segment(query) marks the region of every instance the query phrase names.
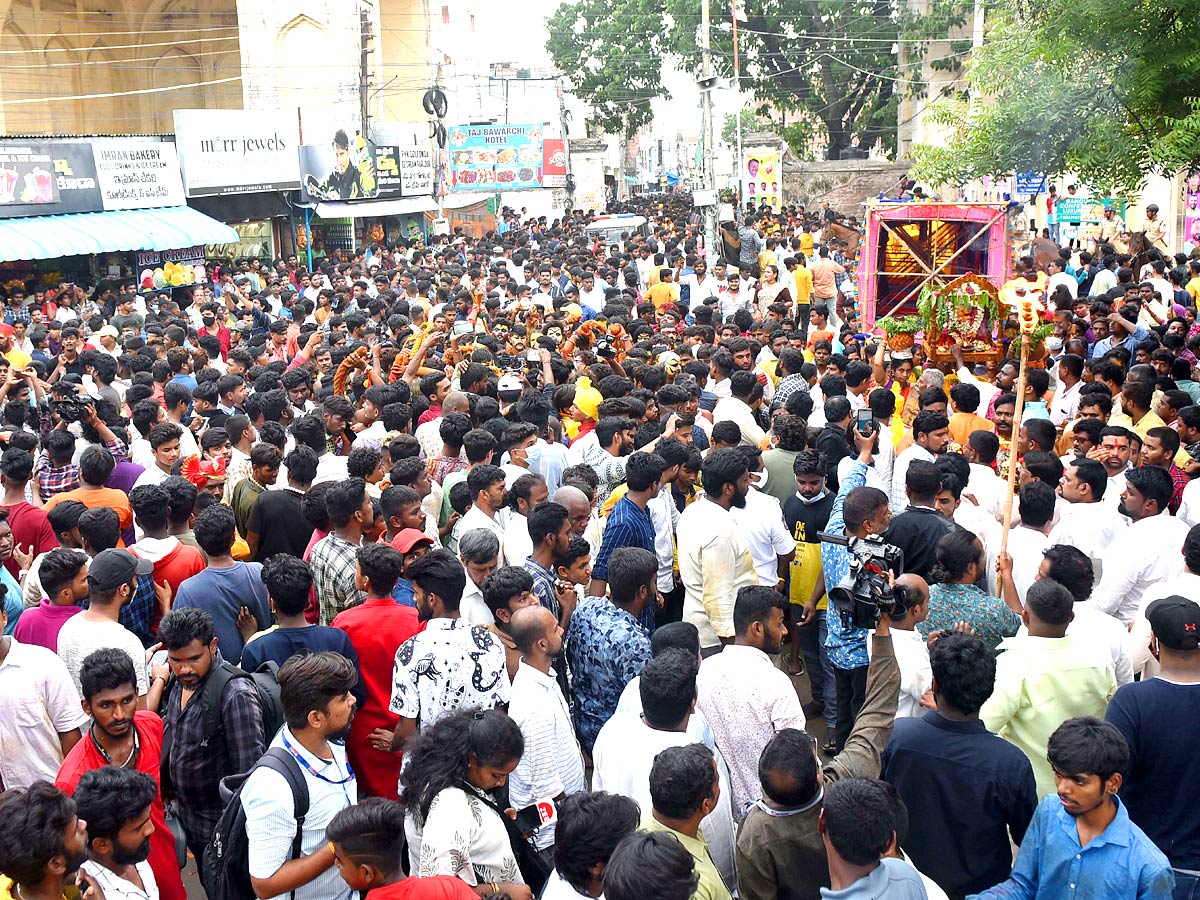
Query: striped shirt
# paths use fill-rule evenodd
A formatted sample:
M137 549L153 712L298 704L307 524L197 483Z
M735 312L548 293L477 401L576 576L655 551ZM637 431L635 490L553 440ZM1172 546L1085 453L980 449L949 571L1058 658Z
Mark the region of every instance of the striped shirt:
M520 728L524 739L525 751L509 779L510 804L517 809L563 794L570 795L587 789L581 753L565 699L552 671L548 675L522 661L512 684L509 714ZM555 831L552 823L539 829L534 838L535 846L541 850L554 844Z
M593 578L607 582L607 566L612 553L615 549L626 547L639 547L656 555L655 528L649 511L636 504L626 494L616 503L608 517L600 547L593 565ZM655 626L655 604L651 603L641 613L638 620L651 632Z

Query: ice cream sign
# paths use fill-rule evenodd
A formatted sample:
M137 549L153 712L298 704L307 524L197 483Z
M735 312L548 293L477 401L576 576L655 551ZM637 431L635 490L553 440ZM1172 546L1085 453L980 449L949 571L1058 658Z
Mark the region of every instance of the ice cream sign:
M55 204L60 200L54 172L54 161L50 145L40 144L5 144L0 147L0 206L34 204L38 205Z
M143 293L207 283L208 279L206 270L203 245L185 248L157 251L140 251L135 254L135 265L138 272L138 291Z

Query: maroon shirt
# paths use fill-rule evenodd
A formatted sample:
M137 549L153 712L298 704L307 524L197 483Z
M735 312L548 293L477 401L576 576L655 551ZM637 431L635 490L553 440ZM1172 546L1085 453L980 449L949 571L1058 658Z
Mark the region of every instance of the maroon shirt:
M59 541L48 521L47 515L43 510L23 501L14 505L1 507L8 511L8 521L13 534L15 544L20 546L24 552L31 552L34 557L60 546ZM19 581L19 565L14 556L4 563L6 567L15 580Z

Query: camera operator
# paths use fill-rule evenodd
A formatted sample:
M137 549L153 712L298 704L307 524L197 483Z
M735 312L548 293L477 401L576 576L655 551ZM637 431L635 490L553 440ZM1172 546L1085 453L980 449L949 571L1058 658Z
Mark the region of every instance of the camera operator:
M866 434L856 428L852 430L858 456L840 485L826 529L828 533L861 539L885 533L891 520L887 494L878 489L865 487L867 469L872 460L872 449L876 436L874 429ZM837 612L833 611L828 617L826 648L834 667L837 692L837 717L834 740L822 746L823 753L841 752L865 697L868 664L867 629L848 626ZM847 577L851 566L851 551L847 546L826 542L821 542L822 574L805 609L806 618L826 591L826 585L838 586Z

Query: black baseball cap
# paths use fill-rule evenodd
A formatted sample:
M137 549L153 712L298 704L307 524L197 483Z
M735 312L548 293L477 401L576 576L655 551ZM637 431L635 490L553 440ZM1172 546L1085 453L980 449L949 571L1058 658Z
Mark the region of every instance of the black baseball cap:
M1173 595L1153 602L1146 608L1146 616L1159 643L1169 649L1183 651L1200 649L1200 605L1193 601L1178 595Z
M142 559L123 549L110 549L99 552L91 561L87 577L90 587L103 591L110 591L133 580L135 575L147 575L153 572L153 563L148 560Z

